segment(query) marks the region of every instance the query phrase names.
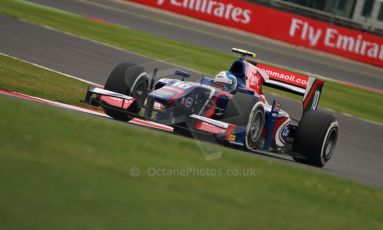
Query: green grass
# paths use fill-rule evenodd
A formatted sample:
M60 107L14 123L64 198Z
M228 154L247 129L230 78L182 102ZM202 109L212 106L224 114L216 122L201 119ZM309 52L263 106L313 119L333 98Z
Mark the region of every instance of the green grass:
M60 102L75 105L80 105L80 101L85 95L86 89L89 85L74 79L68 78L56 73L42 69L15 59L0 55L0 89L4 89L9 91L13 91ZM82 103L81 106L85 106Z
M350 114L354 116L366 119L377 122L383 125L383 117L380 112L383 112L383 95L381 94L373 93L368 91L350 87L346 87L341 85L330 82L326 82L321 97L320 106L323 107L332 109L336 111L345 113Z
M95 40L154 58L163 60L202 72L208 74L214 74L223 69L227 69L231 62L237 56L227 54L213 50L192 45L151 34L116 25L105 25L88 21L87 19L81 16L53 9L22 1L6 0L0 0L1 6L0 13L21 19L32 23L49 26L56 29L72 33L82 37ZM383 117L379 115L383 113L383 96L379 94L347 86L344 86L334 82L326 82L323 96L321 100L321 106L381 123L383 123ZM297 98L273 89L268 91L295 99Z
M0 129L7 131L0 134L0 182L0 229L7 229L171 229L268 229L379 229L383 223L381 216L383 197L382 191L332 176L258 157L221 147L222 159L206 162L194 140L127 125L123 123L68 111L6 97L0 95ZM226 170L232 168L240 170L251 168L256 169L256 176L221 177L215 176L150 176L147 170L151 167L177 169L185 168ZM140 176L130 177L130 167L140 168Z
M383 197L382 190L294 165L287 164L226 148L204 143L205 148L222 152L222 159L206 161L196 141L147 129L131 126L124 123L69 111L4 96L0 96L0 215L0 229L192 229L323 229L379 229L383 223L381 216ZM0 75L1 83L0 87L75 104L83 95L86 84L7 57L0 56L1 71ZM255 169L256 176L175 176L151 176L147 171L151 168L183 169L238 170ZM129 170L134 167L140 170L140 176L132 177ZM70 90L61 90L59 96L54 92L63 87Z

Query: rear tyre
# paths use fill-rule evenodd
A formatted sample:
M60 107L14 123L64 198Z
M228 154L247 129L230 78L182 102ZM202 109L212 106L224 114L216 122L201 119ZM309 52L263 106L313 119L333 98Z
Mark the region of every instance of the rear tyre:
M307 111L301 120L297 129L293 145L293 152L303 156L304 158L294 156L293 159L301 163L310 164L318 167L322 167L329 161L335 150L338 134L338 123L336 119L333 115L318 111Z
M144 68L131 63L121 63L114 68L108 78L105 84L105 89L122 94L134 97L136 100L126 111L133 114L138 114L146 99L149 82L148 76ZM120 109L108 108L104 107L105 113L115 119L122 121L127 121L134 118L130 115L120 111Z
M246 127L246 134L244 146L246 150L253 151L259 149L259 143L261 138L265 123L265 114L263 106L258 97L253 96L248 94L238 92L234 96L229 102L225 110L223 121L232 124L239 126Z

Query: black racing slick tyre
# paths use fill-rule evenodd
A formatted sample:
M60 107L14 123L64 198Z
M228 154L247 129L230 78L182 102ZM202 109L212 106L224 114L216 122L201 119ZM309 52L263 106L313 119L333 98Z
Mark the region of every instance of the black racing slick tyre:
M114 68L110 74L105 84L105 89L122 94L134 97L136 100L126 111L132 114L138 114L141 108L144 103L147 96L148 89L149 83L149 79L147 74L144 68L132 63L121 63ZM106 114L117 120L123 121L127 121L133 118L132 116L124 112L119 109L115 109L110 107L103 107Z
M338 131L339 127L336 119L333 115L319 111L307 111L304 115L299 124L296 132L293 144L293 153L298 154L292 158L298 162L313 165L319 167L323 167L330 159L334 152L337 141L338 135Z
M248 94L238 92L234 96L229 102L225 110L223 121L232 124L239 126L246 127L246 134L244 146L246 150L254 151L259 148L260 141L264 127L265 123L265 115L264 108L259 98Z

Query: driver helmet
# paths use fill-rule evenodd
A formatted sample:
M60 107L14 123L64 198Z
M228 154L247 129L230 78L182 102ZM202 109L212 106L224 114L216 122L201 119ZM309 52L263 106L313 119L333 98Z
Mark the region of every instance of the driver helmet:
M225 91L226 92L230 92L236 89L237 83L236 77L234 75L227 71L222 71L216 75L213 81L214 85L218 88Z

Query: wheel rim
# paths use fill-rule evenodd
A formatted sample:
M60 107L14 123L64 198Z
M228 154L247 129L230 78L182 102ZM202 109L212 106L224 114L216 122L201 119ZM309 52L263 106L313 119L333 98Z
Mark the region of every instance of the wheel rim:
M138 83L133 90L134 94L135 94L139 97L145 94L147 89L147 85L145 81L142 81L138 82Z
M336 128L332 128L330 131L330 132L327 139L326 140L323 156L324 156L324 160L327 161L329 160L333 153L334 152L337 139L337 130Z
M136 99L139 103L140 107L143 104L146 98L147 91L148 85L146 81L142 81L142 80L138 82L137 83L132 90L132 94Z
M254 117L255 117L252 122L253 122L250 129L251 139L252 141L256 141L259 137L262 123L261 118L262 118L261 111L257 111L257 112Z
M258 109L252 117L250 123L250 125L247 137L248 147L248 148L253 149L255 148L258 141L260 137L262 132L263 122L263 111Z

